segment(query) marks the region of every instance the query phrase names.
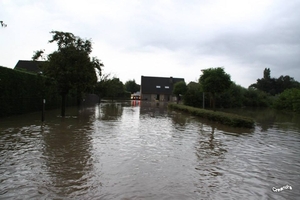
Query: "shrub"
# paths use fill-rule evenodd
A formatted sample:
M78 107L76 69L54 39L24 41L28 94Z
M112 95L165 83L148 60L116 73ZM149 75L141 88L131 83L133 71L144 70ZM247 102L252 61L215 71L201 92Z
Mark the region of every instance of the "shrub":
M240 127L253 128L254 126L254 120L250 118L236 115L237 114L233 114L221 112L216 112L209 110L202 109L189 106L171 103L167 105L169 108L179 110L190 113L192 115L193 115L210 120L219 122L226 125L236 127Z
M3 67L0 67L0 117L3 117L16 114L21 114L31 112L38 111L42 109L42 99L45 98L46 100L46 109L51 109L59 107L61 102L61 98L55 86L54 82L40 75L25 72L11 69ZM67 97L68 101L68 105L75 105L72 96Z
M284 110L288 110L300 113L300 89L292 88L294 89L288 89L281 93L278 97L274 102L273 107L276 109Z

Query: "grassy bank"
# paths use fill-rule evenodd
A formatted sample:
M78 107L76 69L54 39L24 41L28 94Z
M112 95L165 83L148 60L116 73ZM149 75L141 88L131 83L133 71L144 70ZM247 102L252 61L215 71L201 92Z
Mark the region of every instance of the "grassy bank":
M179 104L170 103L169 105L168 103L168 107L172 109L179 110L189 113L192 115L214 121L227 125L235 127L240 127L253 128L254 126L254 120L250 118L245 117L234 114L232 114L221 112L216 111L216 112L209 110L202 109L189 106L187 106Z

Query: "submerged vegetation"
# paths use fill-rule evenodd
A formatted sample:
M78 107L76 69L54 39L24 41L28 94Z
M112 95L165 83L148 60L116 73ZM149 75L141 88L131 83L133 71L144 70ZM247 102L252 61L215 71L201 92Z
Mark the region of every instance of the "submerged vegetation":
M216 112L209 110L202 109L184 105L171 103L167 105L169 108L178 110L186 112L191 114L191 115L199 117L218 122L222 124L223 124L235 127L240 127L253 128L254 126L254 120L250 118L228 113L220 112Z

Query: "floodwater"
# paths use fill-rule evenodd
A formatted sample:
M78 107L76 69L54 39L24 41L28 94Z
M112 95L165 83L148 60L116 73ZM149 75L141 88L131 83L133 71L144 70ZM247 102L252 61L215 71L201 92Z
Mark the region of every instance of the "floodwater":
M35 113L0 119L0 199L139 199L181 199L297 199L300 195L300 115L276 112L271 110L261 110L255 111L243 110L242 114L255 117L257 126L253 129L243 129L231 128L190 116L183 113L167 110L165 104L134 101L129 102L103 103L91 107L81 108L67 108L68 117L64 118L59 117L60 110L47 111L45 123L40 122L40 113Z

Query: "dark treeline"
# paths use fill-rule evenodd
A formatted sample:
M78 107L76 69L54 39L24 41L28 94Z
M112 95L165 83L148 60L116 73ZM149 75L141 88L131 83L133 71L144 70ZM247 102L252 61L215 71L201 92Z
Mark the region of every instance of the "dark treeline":
M95 88L94 93L98 95L100 98L101 99L108 99L114 101L112 100L125 99L130 99L130 91L125 89L127 88L125 86L119 78L115 77L110 78L108 73L108 75L103 75L100 77L100 81L97 82Z
M232 81L229 87L221 92L215 93L215 104L216 108L227 108L250 107L269 107L277 109L288 110L298 112L300 112L300 83L296 81L291 77L287 75L276 78L271 78L271 70L266 68L263 74L263 78L257 80L257 82L250 85L249 88L245 88L233 82ZM187 85L187 89L184 96L183 95L184 104L191 106L202 108L203 106L203 98L204 96L204 104L205 108L213 108L213 98L211 92L205 92L203 96L203 86L200 82L191 82ZM222 85L222 82L217 83Z
M271 70L268 68L264 69L263 78L259 79L257 79L257 82L253 84L250 85L250 88L254 88L267 93L273 96L281 93L287 89L296 88L300 88L300 83L294 80L295 79L287 75L285 76L282 75L278 78L271 78Z

